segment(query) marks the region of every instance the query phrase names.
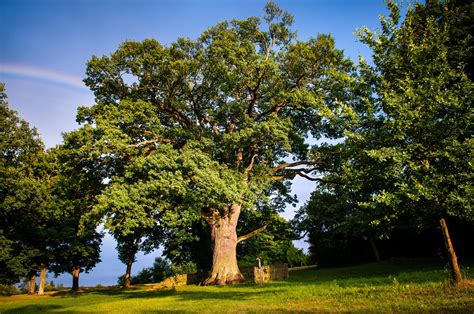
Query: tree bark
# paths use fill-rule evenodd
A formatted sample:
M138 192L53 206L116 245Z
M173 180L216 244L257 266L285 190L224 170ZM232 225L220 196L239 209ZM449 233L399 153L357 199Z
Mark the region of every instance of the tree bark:
M29 275L30 280L29 281L28 290L28 294L34 294L36 285L36 271L31 271Z
M440 224L443 235L445 241L445 245L448 257L449 264L451 269L452 277L454 283L459 283L462 281L462 277L460 269L458 263L456 254L453 246L451 241L447 225L444 218L443 218L441 219L440 220Z
M202 283L205 285L222 285L235 283L243 281L245 278L240 272L237 262L237 255L236 251L237 245L237 233L236 229L241 207L239 204L233 204L227 214L222 216L216 217L211 223L211 236L213 252L213 257L211 273L209 277Z
M41 264L40 267L40 279L38 289L38 295L44 295L44 290L46 274L46 266L43 264Z
M72 291L75 292L79 292L79 276L81 269L79 265L77 265L73 267L72 276L73 276L73 280Z
M131 271L134 258L134 256L130 257L127 263L126 274L125 272L124 283L124 287L126 288L130 288L131 286Z
M371 237L368 238L368 239L373 253L375 258L376 262L380 262L381 261L378 249L373 238Z

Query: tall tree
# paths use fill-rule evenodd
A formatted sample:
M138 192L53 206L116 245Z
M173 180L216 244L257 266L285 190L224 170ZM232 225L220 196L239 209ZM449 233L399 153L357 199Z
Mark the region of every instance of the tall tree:
M85 158L76 151L70 148L77 139L73 136L66 134L64 144L53 150L56 161L61 172L54 187L55 199L51 206L59 211L60 215L52 229L55 235L49 245L54 254L54 259L51 265L51 270L56 274L67 272L72 274L72 290L75 292L79 291L79 276L82 271L89 272L100 260L100 246L103 234L94 225L88 224L81 225L82 218L90 212L95 202L95 198L102 188L102 183L96 173L89 170L91 166Z
M346 96L345 83L349 78L347 71L353 66L335 46L333 39L327 35L320 35L305 42L295 40L295 35L289 28L293 21L292 16L278 8L272 1L266 5L263 20L255 17L220 23L208 29L196 40L180 39L166 47L151 39L140 42L126 42L111 56L93 57L88 64L86 83L95 94L97 103L92 108L79 108L78 121L85 124L78 132L84 140L77 150L87 153L91 161L110 179L107 195L121 197L121 193L110 192L133 190L142 207L160 211L160 227L176 229L203 219L209 224L213 251L212 273L204 284L225 284L243 280L237 265L236 248L238 240L237 227L241 211L253 209L257 201L269 200L268 192L275 181L291 178L298 174L308 177L318 166L308 159L309 149L305 142L306 136L332 136L328 117L345 107L342 101Z
M395 189L378 191L373 197L376 202L396 207L403 207L416 213L422 223L427 220L437 220L449 239L446 225L443 219L453 216L472 221L474 217L472 206L473 141L473 118L472 103L474 87L468 76L467 60L464 56L473 49L469 44L472 34L467 34L461 42L453 44L453 30L456 25L456 15L460 12L458 7L448 2L428 1L427 5L417 4L409 10L404 20L400 23L400 9L389 1L391 16L382 20L382 33L378 36L367 30L362 30L362 39L374 52L374 65L379 74L376 81L378 100L385 116L384 125L390 140L381 143L380 147L366 152L374 160L390 162L396 170L389 174L395 182ZM462 279L454 252L451 246L449 252L453 278L457 282ZM440 10L429 10L435 6Z
M144 207L140 201L147 201L136 197L138 192L133 189L109 189L99 198L99 202L95 209L92 213L92 217L104 217L104 227L107 229L117 242L118 257L126 266L126 271L124 277L124 287L128 288L131 284L131 271L133 263L136 261L136 255L140 250L149 253L158 247L163 237L163 232L159 225L160 218L159 212L149 207ZM115 184L114 187L120 186Z
M328 174L323 181L323 191L314 192L311 200L301 212L305 222L317 222L318 232L335 230L347 234L347 226L358 231L370 229L379 234L388 233L403 221L415 229L422 229L437 223L445 232L454 280L460 282L461 276L454 251L450 241L445 218L454 217L467 221L473 221L472 200L473 119L472 104L473 95L472 72L472 17L473 1L447 1L429 0L424 4L416 3L410 8L402 21L399 8L393 1L387 1L391 15L381 18L381 32L373 32L365 28L360 31L361 40L371 48L373 53L373 67L362 60L352 85L352 113L344 126L345 139L334 163L327 170Z
M373 67L362 61L353 88L353 113L345 126L345 142L341 145L344 156L325 178L328 193L315 197L321 201L324 197L334 198L332 202L318 205L330 209L332 203L344 213L334 224L340 228L343 224L360 229L360 223L365 224L365 230L372 224L377 232L388 230L403 221L410 223L411 228L424 228L438 222L445 234L454 280L460 282L461 276L445 220L451 216L468 222L474 219L472 204L473 114L472 110L473 86L470 76L469 60L472 55L472 37L470 33L458 34L465 28L458 22L470 14L462 10L473 7L460 1L433 1L422 4L418 3L409 8L404 20L400 19L400 8L391 1L387 2L391 14L381 19L381 32L374 32L363 28L360 33L361 38L373 51Z
M30 280L29 293L34 293L37 273L41 271L39 294L43 293L45 269L52 257L48 247L48 242L52 235L49 228L54 222L57 213L51 211L49 204L52 198L51 191L55 178L54 168L49 163L49 157L44 151L44 147L35 129L29 127L28 123L19 117L16 112L8 108L4 86L0 83L0 109L1 113L0 128L0 202L1 206L0 215L0 240L2 244L2 252L0 256L1 282L18 282L22 276L27 276Z

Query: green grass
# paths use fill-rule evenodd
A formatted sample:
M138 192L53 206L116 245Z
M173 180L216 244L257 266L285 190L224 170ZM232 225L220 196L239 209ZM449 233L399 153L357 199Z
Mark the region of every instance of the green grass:
M23 295L0 297L0 313L89 313L93 312L112 313L175 313L184 312L207 313L226 313L231 312L244 313L319 312L398 312L404 313L435 312L447 312L470 313L474 312L474 286L470 284L454 287L449 284L449 273L440 264L433 261L418 261L394 263L367 264L353 267L304 270L290 273L289 281L273 282L259 286L252 284L218 287L185 286L170 290L150 290L146 287L128 290L116 288L98 289L77 294L65 293L40 297ZM473 277L473 263L469 263L469 277Z

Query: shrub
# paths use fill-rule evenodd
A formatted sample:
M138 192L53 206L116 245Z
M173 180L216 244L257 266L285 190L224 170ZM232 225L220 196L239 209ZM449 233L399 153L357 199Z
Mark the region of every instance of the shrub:
M20 293L20 292L14 285L6 284L0 284L0 295L5 296L16 294Z

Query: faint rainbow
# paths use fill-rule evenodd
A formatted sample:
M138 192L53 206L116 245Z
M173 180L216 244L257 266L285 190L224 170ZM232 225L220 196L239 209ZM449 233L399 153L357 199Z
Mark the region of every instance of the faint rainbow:
M88 89L79 77L72 76L67 74L43 68L11 64L0 64L0 74L16 78L20 78L32 80L41 82L46 83L50 83L74 89L78 91L84 92L88 92Z

